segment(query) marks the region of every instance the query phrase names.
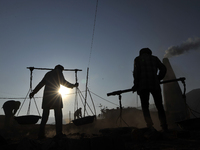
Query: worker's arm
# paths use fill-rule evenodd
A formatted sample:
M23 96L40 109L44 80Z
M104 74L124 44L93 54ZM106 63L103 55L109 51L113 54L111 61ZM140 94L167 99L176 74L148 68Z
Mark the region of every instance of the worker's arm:
M65 80L64 76L62 72L59 72L60 81L60 85L61 84L66 87L71 88L77 87L80 85L77 83L73 84Z
M13 117L16 113L18 109L15 108L13 111L13 115L12 113Z
M43 78L42 80L35 88L29 95L30 98L34 97L34 96L45 84L45 79Z

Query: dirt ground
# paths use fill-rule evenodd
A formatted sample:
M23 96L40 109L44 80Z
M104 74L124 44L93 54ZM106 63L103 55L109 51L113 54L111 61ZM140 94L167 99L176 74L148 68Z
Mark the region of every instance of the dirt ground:
M97 121L94 123L81 126L76 126L73 124L63 125L63 133L66 134L66 137L59 138L55 138L55 125L46 125L46 134L47 138L40 140L37 139L38 129L39 131L39 125L18 125L13 127L8 130L3 129L1 125L0 130L0 150L36 150L51 150L55 149L66 150L75 150L79 149L96 150L104 149L105 150L119 150L117 149L124 150L187 150L200 150L200 130L189 131L187 130L171 130L167 133L161 132L162 131L151 132L146 128L139 128L123 126L124 127L112 127L108 125L103 126L100 124L105 124L103 121L99 122Z

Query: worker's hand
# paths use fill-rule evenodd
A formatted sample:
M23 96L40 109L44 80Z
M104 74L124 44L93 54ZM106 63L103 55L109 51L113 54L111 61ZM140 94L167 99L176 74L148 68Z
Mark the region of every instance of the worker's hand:
M29 95L29 97L30 99L34 97L34 93L32 91Z
M79 83L75 83L74 86L74 87L78 87L79 85Z

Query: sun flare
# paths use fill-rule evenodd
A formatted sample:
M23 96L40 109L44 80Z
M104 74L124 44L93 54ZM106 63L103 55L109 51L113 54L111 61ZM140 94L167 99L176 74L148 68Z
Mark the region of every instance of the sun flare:
M70 90L70 89L64 86L60 85L59 93L61 94L63 98L67 96L69 94Z

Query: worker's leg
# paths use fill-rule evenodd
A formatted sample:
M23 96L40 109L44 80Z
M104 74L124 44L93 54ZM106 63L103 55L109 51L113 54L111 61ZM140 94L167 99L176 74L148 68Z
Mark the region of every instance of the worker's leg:
M154 99L154 102L158 111L158 114L161 126L163 130L168 130L168 126L167 124L165 111L163 105L161 91L152 91L151 93Z
M56 128L56 135L62 135L62 121L63 117L62 113L62 109L61 108L59 109L54 109L55 116Z
M150 114L149 107L149 95L150 95L149 91L145 90L144 90L140 92L140 96L142 109L145 121L146 121L147 127L151 127L150 128L154 125L153 124Z
M49 115L49 111L51 110L48 109L43 109L42 119L41 120L39 133L39 137L44 137L45 135L45 126L48 120Z

